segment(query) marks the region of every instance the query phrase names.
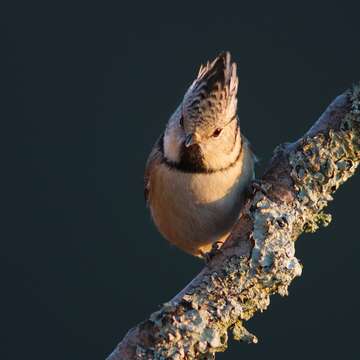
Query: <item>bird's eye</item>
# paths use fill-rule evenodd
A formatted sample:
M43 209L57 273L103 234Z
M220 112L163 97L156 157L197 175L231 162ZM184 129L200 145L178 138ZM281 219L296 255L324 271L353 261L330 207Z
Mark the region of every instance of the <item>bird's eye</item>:
M179 121L179 125L183 128L184 126L184 122L183 124L184 119L182 115Z
M222 130L221 128L217 128L217 130L216 128L212 135L214 137L218 137L220 134Z

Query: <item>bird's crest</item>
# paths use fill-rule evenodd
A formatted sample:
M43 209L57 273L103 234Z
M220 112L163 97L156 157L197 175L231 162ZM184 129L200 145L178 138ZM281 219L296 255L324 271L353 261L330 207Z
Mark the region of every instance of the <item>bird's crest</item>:
M211 62L207 62L206 65L201 65L197 77L184 96L182 107L183 117L195 126L203 122L211 124L218 124L225 123L231 119L236 113L237 107L237 93L238 81L236 64L231 61L231 56L229 52L223 52Z

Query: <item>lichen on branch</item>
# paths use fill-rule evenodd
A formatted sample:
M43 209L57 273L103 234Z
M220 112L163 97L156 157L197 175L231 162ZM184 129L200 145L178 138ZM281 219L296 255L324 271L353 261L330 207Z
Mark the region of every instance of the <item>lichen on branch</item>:
M146 359L169 359L174 360L189 359L213 359L215 353L226 349L229 329L235 339L256 344L257 338L243 326L257 311L263 312L270 304L270 295L277 293L283 296L288 294L288 288L294 278L301 275L302 266L295 256L295 241L303 232L316 231L319 226L328 224L332 218L324 210L336 190L355 172L360 160L360 86L355 86L350 90L337 97L310 130L296 142L278 146L263 177L252 185L251 193L240 214L239 219L227 241L210 262L188 286L145 321L131 329L107 360Z

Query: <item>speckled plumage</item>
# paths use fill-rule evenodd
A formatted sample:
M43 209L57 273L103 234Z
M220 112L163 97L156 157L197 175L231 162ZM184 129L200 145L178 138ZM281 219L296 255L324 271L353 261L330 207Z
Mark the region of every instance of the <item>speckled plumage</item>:
M201 129L202 125L215 128L223 126L236 114L238 79L236 72L236 64L231 62L230 54L226 52L217 57L212 63L208 62L205 66L201 64L197 77L185 94L181 107L183 115L187 120L186 125L188 125L189 130L197 128Z

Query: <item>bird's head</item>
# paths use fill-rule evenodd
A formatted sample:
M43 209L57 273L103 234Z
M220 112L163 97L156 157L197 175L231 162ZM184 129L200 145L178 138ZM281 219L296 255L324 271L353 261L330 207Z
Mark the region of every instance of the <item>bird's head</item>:
M236 64L231 61L230 52L223 52L212 61L200 67L197 77L186 92L181 104L170 119L165 132L164 141L164 148L165 156L172 162L181 164L190 169L194 166L204 170L210 170L224 167L233 159L234 155L236 140L240 141L238 132L237 109L237 96L238 80L236 72Z

